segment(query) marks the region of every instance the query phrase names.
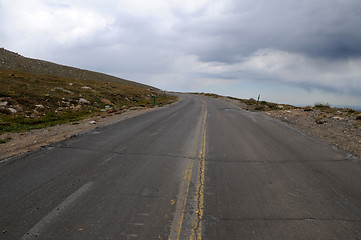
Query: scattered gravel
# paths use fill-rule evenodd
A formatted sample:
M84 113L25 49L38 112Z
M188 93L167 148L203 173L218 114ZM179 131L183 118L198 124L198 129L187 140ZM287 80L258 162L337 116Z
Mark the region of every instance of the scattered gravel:
M321 140L340 149L344 150L361 158L361 128L360 121L355 119L353 116L337 116L323 112L319 110L310 111L306 112L302 109L295 109L286 111L283 110L279 111L265 112L269 116L278 119L303 132L311 136Z

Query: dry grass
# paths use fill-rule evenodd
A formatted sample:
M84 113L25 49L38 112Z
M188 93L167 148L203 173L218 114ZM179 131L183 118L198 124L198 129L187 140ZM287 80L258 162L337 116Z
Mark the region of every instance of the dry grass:
M0 133L24 131L32 129L45 127L70 122L72 122L95 115L111 113L121 113L123 110L136 107L154 107L154 95L157 105L165 105L175 101L175 97L170 96L157 91L133 85L127 85L123 83L109 82L90 80L86 80L25 72L6 70L0 70L0 100L2 103L7 102L5 106L0 107ZM16 110L16 113L11 113L10 108Z

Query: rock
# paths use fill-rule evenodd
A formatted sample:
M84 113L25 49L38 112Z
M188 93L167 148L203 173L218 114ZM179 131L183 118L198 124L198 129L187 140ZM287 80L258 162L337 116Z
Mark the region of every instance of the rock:
M73 86L73 83L70 83L67 85L72 86Z
M102 102L109 105L115 105L109 100L104 98L100 100L102 101Z
M37 104L39 105L35 105L37 109L38 108L43 108L45 107L41 104Z
M89 104L90 105L91 104L90 101L89 101L84 98L80 98L78 102L81 104Z
M6 101L1 102L0 100L0 106L7 106L8 102Z
M343 117L335 116L334 115L333 119L338 120L344 120L344 118Z
M284 106L280 105L278 105L279 110L280 109L284 109Z
M64 92L68 93L72 95L74 94L72 91L65 89L61 87L56 87L50 91L60 90Z
M96 121L93 120L88 123L92 124L96 124Z
M80 88L85 89L91 90L93 88L86 86L84 86Z
M81 105L78 105L72 108L73 111L77 111L81 109Z
M18 111L16 109L12 108L8 108L8 110L12 113L16 113Z

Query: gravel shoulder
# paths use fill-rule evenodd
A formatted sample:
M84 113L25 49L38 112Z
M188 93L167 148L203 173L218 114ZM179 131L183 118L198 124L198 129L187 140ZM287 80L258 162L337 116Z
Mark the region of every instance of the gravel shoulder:
M10 157L31 151L47 145L67 139L75 135L91 131L97 128L112 124L119 121L137 116L138 115L151 111L155 111L159 109L168 107L176 103L176 102L166 106L151 108L144 108L130 109L120 114L111 114L105 117L99 116L79 121L75 124L64 124L46 128L33 130L27 132L15 133L8 133L0 136L1 139L11 139L5 143L0 144L0 163L5 162Z
M272 118L276 119L285 123L292 127L326 143L332 145L353 155L361 158L361 121L357 120L353 117L342 111L329 112L316 109L311 110L313 111L306 111L303 109L291 109L289 110L279 110L260 112ZM238 101L227 98L222 99L244 109L248 107Z

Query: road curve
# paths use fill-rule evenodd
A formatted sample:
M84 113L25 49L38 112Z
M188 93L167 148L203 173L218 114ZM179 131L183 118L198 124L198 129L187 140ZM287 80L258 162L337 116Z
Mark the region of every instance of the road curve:
M262 114L248 112L220 100L183 94L183 100L172 106L140 115L49 146L33 152L10 159L0 165L0 239L361 239L361 164L360 160L308 136Z

